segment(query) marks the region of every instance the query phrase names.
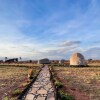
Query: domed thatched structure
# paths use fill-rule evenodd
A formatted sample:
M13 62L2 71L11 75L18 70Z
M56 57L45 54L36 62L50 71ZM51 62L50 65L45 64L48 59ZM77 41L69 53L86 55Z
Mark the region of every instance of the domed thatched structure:
M49 64L50 63L49 59L45 58L44 59L40 59L38 62L38 64Z
M75 53L71 56L70 61L70 66L86 66L86 62L84 56L82 54L78 53Z

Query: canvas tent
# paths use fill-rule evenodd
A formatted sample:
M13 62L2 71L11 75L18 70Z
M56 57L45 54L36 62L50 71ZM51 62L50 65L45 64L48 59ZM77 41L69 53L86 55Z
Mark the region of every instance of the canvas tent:
M83 55L79 53L74 53L70 58L70 66L86 66L86 62L85 59Z
M38 62L38 64L49 64L50 63L49 59L45 58L46 59L40 59Z

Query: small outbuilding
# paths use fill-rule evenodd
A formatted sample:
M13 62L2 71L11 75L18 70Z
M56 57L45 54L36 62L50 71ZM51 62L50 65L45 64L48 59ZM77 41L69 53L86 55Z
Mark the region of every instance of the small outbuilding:
M40 59L38 62L38 64L50 64L50 62L48 58L43 58L45 59Z
M83 55L79 53L74 53L70 58L70 66L86 66L86 62L85 59Z
M61 60L59 60L59 64L64 64L65 62L65 60L63 59Z
M14 58L12 59L8 59L4 61L7 63L13 63L16 62L14 63L18 62L18 58Z

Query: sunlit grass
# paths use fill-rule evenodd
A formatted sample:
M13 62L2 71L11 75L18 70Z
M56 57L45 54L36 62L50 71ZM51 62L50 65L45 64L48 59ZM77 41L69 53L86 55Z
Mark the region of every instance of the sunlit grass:
M18 94L18 96L21 92L19 91L23 91L27 86L29 84L28 79L28 71L30 68L31 67L26 67L22 66L24 67L12 66L0 66L0 93L3 93L1 94L0 95L0 100L3 96L4 99L9 98L14 98L14 100L16 100L17 96L16 98L17 95L13 97L13 93ZM39 66L32 66L32 68L34 72L34 78L38 72L39 72L40 68ZM6 94L8 95L5 95Z
M76 68L72 67L74 68L68 67L69 68L63 67L52 67L54 68L54 72L56 72L57 76L58 77L63 80L67 82L63 84L66 86L66 85L72 88L76 88L82 92L88 93L87 94L91 99L92 100L93 96L94 97L98 99L98 96L100 99L100 68L98 67L99 68L93 67L88 67L80 68Z

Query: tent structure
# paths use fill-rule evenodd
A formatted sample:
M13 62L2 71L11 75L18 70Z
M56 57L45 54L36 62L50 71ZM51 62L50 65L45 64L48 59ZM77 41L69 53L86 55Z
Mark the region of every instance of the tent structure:
M85 59L83 55L79 53L74 53L70 58L70 66L86 66L86 62Z
M38 64L49 64L50 62L48 58L43 58L45 59L40 59L38 62Z

